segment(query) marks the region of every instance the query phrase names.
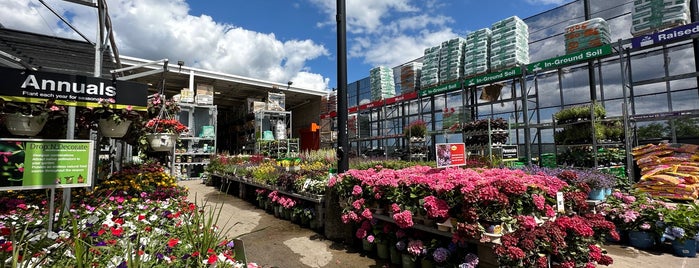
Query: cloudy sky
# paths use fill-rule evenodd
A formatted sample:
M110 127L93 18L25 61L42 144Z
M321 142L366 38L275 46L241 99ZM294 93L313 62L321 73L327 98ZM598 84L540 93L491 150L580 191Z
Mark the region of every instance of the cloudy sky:
M336 0L275 0L253 1L225 0L107 0L109 14L113 23L118 49L122 55L154 60L167 58L171 61L183 60L187 66L278 82L293 81L295 86L313 89L327 89L337 87L336 72ZM346 0L347 18L348 83L368 76L370 68L381 65L393 67L422 56L425 49L457 36L464 37L468 32L488 27L494 22L514 15L525 18L569 2L565 0L451 0L447 1L429 0ZM2 0L0 4L0 23L3 27L61 37L81 39L79 35L68 27L38 0ZM97 26L95 9L59 0L44 0L46 4L71 22L76 29L93 42Z

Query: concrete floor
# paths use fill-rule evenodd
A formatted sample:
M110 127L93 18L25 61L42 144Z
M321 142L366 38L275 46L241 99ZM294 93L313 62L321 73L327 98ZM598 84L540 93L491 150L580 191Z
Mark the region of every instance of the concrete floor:
M202 184L199 179L189 181L181 181L180 185L188 187L190 200L201 204L205 201L208 206L222 208L219 223L227 232L228 236L232 238L239 237L244 243L247 259L265 267L281 267L285 268L306 267L390 267L386 261L366 255L361 251L360 245L348 245L325 239L321 231L317 232L307 228L303 228L289 221L279 219L248 202L228 194L222 193L216 188ZM663 247L654 251L640 251L630 247L611 244L605 246L614 260L614 264L608 267L620 268L660 267L667 268L699 268L699 258L681 258L673 256L669 247Z

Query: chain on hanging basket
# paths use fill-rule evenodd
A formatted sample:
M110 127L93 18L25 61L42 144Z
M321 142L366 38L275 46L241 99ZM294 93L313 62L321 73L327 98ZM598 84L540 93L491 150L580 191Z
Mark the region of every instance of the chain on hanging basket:
M149 120L146 124L145 129L147 133L170 133L180 135L189 131L188 127L180 122L179 120L175 119L174 114L180 111L178 104L171 100L167 100L164 95L155 93L149 101L148 106L149 115L155 115L155 117ZM154 114L156 110L158 114Z
M146 138L151 149L155 151L170 151L174 146L179 136L189 131L188 127L180 122L180 121L174 118L174 114L179 111L179 106L173 100L167 100L163 94L155 94L153 97L149 99L148 107L149 115L154 115L157 110L157 115L145 124Z

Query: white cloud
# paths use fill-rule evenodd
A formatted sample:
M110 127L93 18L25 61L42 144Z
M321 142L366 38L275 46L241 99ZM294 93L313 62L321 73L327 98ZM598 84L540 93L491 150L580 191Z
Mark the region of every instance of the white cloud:
M383 0L379 1L371 0L354 0L345 2L347 32L355 34L376 34L381 27L382 21L393 16L394 13L418 12L420 9L410 4L410 0ZM326 21L318 24L322 27L335 24L336 9L337 5L335 0L310 0L310 2L320 7L321 11L325 13L327 17Z
M279 82L294 81L294 86L316 89L327 89L329 80L309 70L306 66L306 62L329 54L328 50L322 45L309 40L297 40L279 41L273 33L260 33L215 21L208 15L194 16L189 14L189 5L183 0L164 1L156 0L109 0L108 7L120 54L154 60L165 58L173 60L184 60L186 65L215 71ZM8 0L0 2L0 22L7 28L78 39L78 35L68 29L46 8L34 1L24 0ZM97 15L95 9L58 0L46 0L48 4L69 19L74 26L91 40L95 39Z
M385 1L363 0L347 1L346 9L348 38L352 41L348 43L348 58L361 58L367 64L375 66L381 65L393 67L423 56L425 48L436 45L457 35L448 25L454 22L453 18L431 12L436 8L445 4L434 1L389 0ZM336 1L324 0L310 0L315 4L327 15L326 21L317 25L320 27L335 27Z

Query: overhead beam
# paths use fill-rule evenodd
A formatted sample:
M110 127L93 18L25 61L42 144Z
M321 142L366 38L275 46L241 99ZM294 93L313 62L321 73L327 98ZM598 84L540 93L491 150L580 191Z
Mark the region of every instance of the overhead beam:
M19 66L26 68L26 69L35 71L38 69L35 67L30 65L24 61L20 58L0 50L0 60L2 60L9 65L13 64Z

